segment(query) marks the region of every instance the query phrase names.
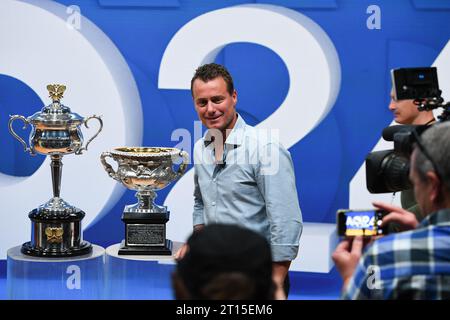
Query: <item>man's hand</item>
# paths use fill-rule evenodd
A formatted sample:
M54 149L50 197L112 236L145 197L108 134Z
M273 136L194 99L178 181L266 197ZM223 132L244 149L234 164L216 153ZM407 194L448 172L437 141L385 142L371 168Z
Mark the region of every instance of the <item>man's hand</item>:
M292 261L281 261L279 262L273 262L272 265L272 276L275 287L274 299L279 300L286 300L286 295L284 291L284 284L285 278L287 275L291 262Z
M332 256L332 258L344 282L344 288L352 276L360 259L362 255L363 245L363 240L362 236L358 236L353 239L354 240L348 239L343 240L336 248Z
M187 252L189 248L187 244L183 244L174 255L175 260L180 260L184 257ZM194 226L193 231L194 233L199 231L203 229L205 225L203 224L199 224Z
M174 260L180 260L184 257L187 252L189 247L188 246L187 244L183 244L178 250L175 254L174 258L176 259Z
M382 219L382 226L386 226L389 222L393 222L398 224L401 230L401 231L405 231L414 229L418 226L419 222L417 220L416 216L412 213L399 207L382 202L373 202L373 205L378 208L390 212Z

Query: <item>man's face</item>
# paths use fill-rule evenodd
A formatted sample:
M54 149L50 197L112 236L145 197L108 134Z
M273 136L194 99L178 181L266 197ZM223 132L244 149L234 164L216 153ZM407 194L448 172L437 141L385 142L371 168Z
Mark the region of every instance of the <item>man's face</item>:
M414 193L416 201L420 208L423 216L427 215L433 211L432 202L429 196L431 191L431 182L423 181L420 177L417 172L415 161L416 155L416 151L414 151L411 156L411 165L410 167L409 178L412 183L414 187Z
M393 90L391 93L391 100L389 106L389 110L393 111L394 119L398 124L415 124L416 119L420 115L417 107L414 103L412 99L406 100L395 100Z
M235 106L237 101L237 95L235 90L232 95L229 94L225 80L221 76L214 79L206 82L199 79L196 79L193 84L193 89L192 91L195 108L202 123L209 129L217 129L223 132L227 129L230 129L234 126L236 114Z

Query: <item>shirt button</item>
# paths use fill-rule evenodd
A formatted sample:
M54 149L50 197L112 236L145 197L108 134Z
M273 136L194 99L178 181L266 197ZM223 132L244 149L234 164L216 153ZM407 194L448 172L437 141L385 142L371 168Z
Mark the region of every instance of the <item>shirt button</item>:
M215 206L216 204L216 202L212 202L212 206Z

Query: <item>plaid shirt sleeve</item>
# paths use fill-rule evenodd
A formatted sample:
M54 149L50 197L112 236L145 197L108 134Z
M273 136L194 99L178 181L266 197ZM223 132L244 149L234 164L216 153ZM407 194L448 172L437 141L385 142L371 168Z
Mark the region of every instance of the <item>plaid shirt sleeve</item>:
M352 277L343 293L342 299L397 299L401 298L416 299L446 299L450 297L450 240L450 209L442 209L426 217L416 229L387 236L379 239L369 246L363 255Z
M347 286L344 290L342 297L342 299L350 300L354 300L358 299L359 300L370 299L368 289L366 284L368 279L367 280L367 276L366 261L367 257L363 256L360 260L354 273Z
M358 300L375 299L383 299L383 295L380 276L380 269L377 264L378 261L379 243L375 242L367 247L365 252L359 262L353 276L344 290L342 297L344 299Z

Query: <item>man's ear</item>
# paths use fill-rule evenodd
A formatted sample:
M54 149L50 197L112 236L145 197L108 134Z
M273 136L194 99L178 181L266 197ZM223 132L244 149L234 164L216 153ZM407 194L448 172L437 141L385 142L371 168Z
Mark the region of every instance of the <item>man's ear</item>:
M432 203L437 203L442 200L442 184L438 176L437 175L434 171L429 171L425 174L429 182L429 195L428 195Z
M172 288L174 292L175 298L177 300L190 300L191 296L182 279L175 270L171 275L172 281Z

